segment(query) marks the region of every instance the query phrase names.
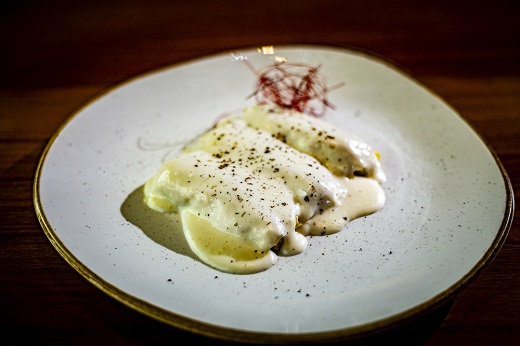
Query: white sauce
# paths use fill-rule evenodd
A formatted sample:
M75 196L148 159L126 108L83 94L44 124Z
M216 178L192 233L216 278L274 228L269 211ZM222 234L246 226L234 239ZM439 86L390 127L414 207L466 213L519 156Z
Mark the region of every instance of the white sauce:
M332 234L343 229L350 220L376 212L383 207L386 198L380 185L385 179L377 155L368 145L323 121L304 114L266 106L252 106L240 115L223 119L216 127L205 133L176 158L166 163L145 185L145 202L153 209L163 212L180 212L184 231L191 248L200 259L214 268L231 273L254 273L268 269L277 261L277 255L289 256L304 252L307 246L307 236Z

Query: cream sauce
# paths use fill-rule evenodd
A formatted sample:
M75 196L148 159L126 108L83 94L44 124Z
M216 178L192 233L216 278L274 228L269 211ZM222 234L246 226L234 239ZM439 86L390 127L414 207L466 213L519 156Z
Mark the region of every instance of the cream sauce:
M176 158L166 163L145 185L145 201L151 208L163 212L180 212L184 231L191 249L207 264L220 270L235 273L253 273L265 270L276 262L276 254L286 256L299 254L307 248L307 236L331 234L342 230L350 220L376 212L384 206L385 198L380 184L385 178L376 154L370 147L357 139L353 139L323 121L300 113L283 111L263 106L255 106L236 116L224 119L215 127L201 136Z

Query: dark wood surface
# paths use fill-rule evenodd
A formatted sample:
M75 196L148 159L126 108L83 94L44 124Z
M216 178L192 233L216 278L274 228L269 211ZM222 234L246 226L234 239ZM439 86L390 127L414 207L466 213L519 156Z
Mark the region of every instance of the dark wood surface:
M292 1L131 1L117 2L92 0L88 1L15 1L0 5L0 205L2 221L0 225L0 344L129 344L193 342L202 339L151 319L120 304L86 281L62 259L43 233L34 212L32 187L36 166L46 142L71 112L101 90L136 74L191 58L236 48L285 43L318 43L360 48L388 58L426 83L466 118L496 152L508 173L516 195L520 194L520 6L514 1L477 2L473 1ZM383 342L396 341L407 344L448 345L508 345L520 342L520 223L515 219L505 243L493 262L466 286L452 302L418 320L369 340Z

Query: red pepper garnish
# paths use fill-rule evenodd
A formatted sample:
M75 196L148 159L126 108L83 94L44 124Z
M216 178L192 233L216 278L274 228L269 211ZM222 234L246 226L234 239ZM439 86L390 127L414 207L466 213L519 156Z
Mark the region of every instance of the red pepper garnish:
M258 103L273 103L283 108L291 109L317 117L324 115L328 109L333 109L334 107L327 98L327 94L332 88L327 87L326 79L318 73L322 65L312 66L304 64L292 64L284 62L277 62L257 72L257 82L254 92L247 98L255 97ZM333 87L336 88L343 84L340 84ZM248 66L250 69L255 70Z

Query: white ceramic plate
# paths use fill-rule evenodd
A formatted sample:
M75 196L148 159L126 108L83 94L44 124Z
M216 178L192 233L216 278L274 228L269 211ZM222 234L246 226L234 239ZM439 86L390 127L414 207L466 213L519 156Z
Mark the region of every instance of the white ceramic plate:
M239 341L287 342L336 340L379 329L412 317L447 300L492 260L505 239L511 223L513 206L512 188L506 174L492 151L466 122L445 102L412 77L378 58L349 49L318 46L283 46L268 50L247 49L210 56L169 67L134 78L107 91L74 113L52 138L42 156L35 179L34 196L36 211L46 235L62 256L85 277L110 296L143 313L180 328L214 337ZM181 234L171 234L171 224L179 221L151 211L141 203L143 183L187 141L208 128L218 116L241 109L255 101L247 98L253 89L256 79L240 60L241 55L259 69L282 57L293 63L322 64L321 72L332 85L343 82L344 86L331 92L329 98L336 108L323 118L358 135L380 151L388 180L384 185L387 199L385 207L376 214L352 221L344 231L332 236L311 238L308 250L302 255L279 259L277 264L267 271L251 275L226 274L209 268L194 257Z

